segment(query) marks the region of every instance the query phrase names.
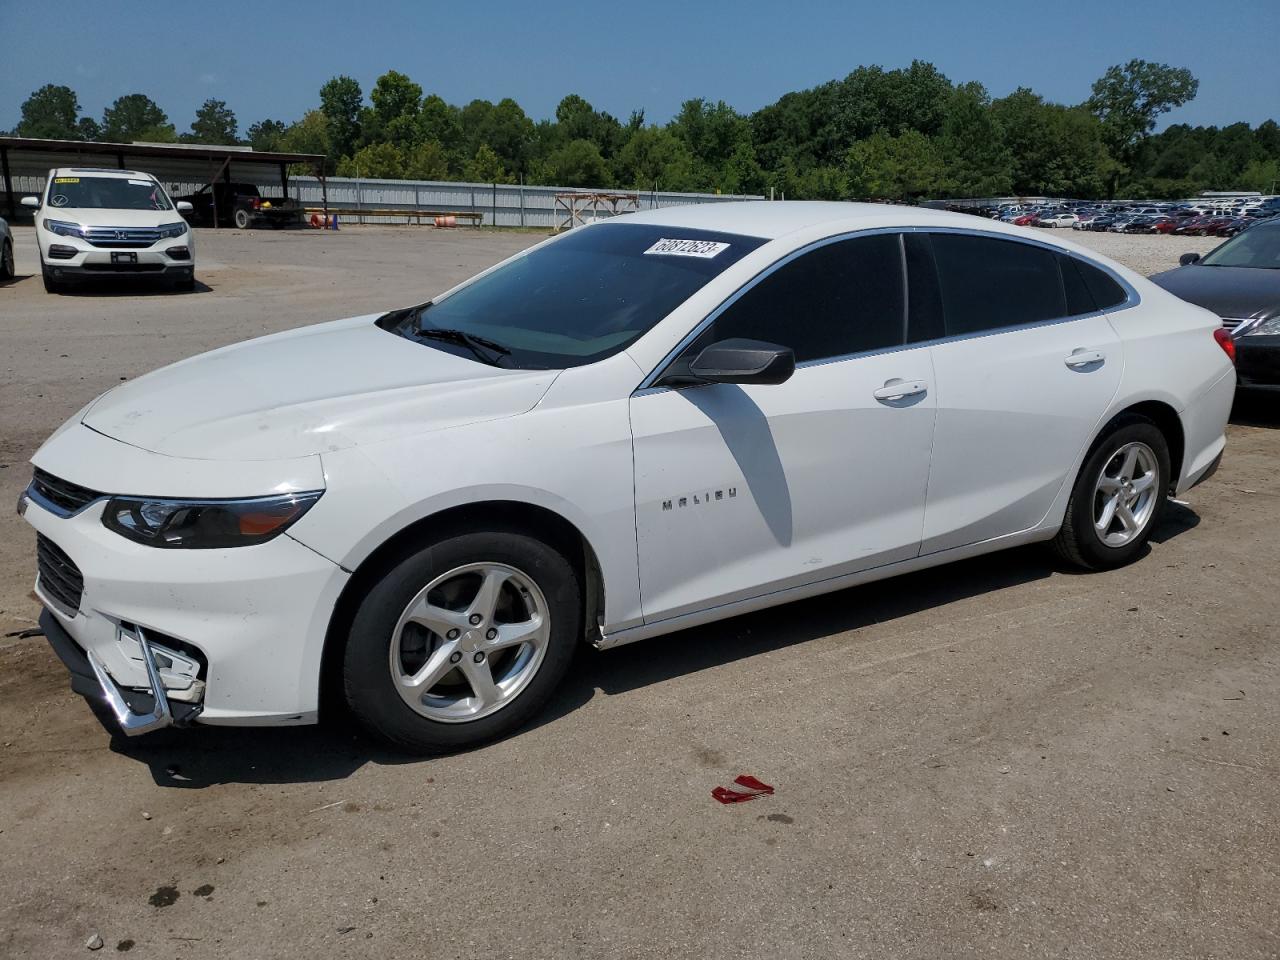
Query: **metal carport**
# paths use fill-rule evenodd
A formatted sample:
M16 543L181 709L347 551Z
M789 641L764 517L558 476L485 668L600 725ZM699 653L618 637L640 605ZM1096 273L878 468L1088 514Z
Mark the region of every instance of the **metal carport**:
M290 165L305 166L324 182L324 155L253 151L250 147L194 144L117 143L0 136L0 181L3 185L3 207L10 221L19 217L19 197L41 191L49 169L65 166L86 166L138 170L152 174L174 194L189 194L220 179L226 182L254 183L265 196L278 189L280 197L288 197ZM327 188L324 192L324 205L327 209Z

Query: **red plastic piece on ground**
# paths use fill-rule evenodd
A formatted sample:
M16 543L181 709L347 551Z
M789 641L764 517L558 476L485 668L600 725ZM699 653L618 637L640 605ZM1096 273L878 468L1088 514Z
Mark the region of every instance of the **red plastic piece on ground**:
M771 795L775 792L773 787L749 775L742 775L733 780L738 789L716 786L712 791L712 797L723 804L745 802L759 796Z

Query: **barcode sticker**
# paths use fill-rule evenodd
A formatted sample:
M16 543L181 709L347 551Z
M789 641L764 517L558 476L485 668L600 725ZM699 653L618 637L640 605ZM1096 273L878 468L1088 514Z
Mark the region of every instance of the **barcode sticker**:
M660 238L651 247L644 251L645 255L683 256L707 259L713 258L729 247L730 243L700 240L673 238Z

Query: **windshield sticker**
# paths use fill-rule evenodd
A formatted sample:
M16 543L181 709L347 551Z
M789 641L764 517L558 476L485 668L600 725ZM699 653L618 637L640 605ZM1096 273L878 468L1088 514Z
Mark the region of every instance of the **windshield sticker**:
M147 187L151 186L151 182L146 180L133 179L129 179L128 182L133 185Z
M61 177L59 178L55 178L54 183L79 183L80 181L78 177Z
M686 256L707 259L715 257L729 247L730 243L700 240L671 238L660 238L651 247L644 251L644 255Z

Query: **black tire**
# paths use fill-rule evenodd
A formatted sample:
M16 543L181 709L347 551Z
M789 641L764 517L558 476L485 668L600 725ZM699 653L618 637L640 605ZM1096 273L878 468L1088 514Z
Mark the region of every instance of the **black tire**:
M1052 542L1053 549L1064 561L1088 570L1106 570L1128 565L1141 555L1151 532L1158 523L1166 502L1171 481L1171 463L1167 440L1158 427L1144 416L1125 414L1117 418L1106 427L1083 464L1075 482L1062 526ZM1137 536L1121 546L1111 546L1103 542L1094 524L1094 509L1098 476L1123 446L1136 442L1145 444L1155 455L1159 475L1155 483L1155 501L1149 517Z
M8 282L14 279L15 273L14 258L11 240L6 239L0 247L0 282Z
M245 229L249 228L251 220L249 214L243 209L234 211L233 218L234 225L239 229Z
M61 293L65 290L63 283L54 279L49 270L42 265L42 276L44 288L48 294Z
M525 724L545 703L564 676L582 639L582 589L572 564L555 549L521 532L500 529L449 536L396 561L366 593L355 613L343 656L343 684L346 702L355 718L370 732L409 752L424 754L446 753L473 747L507 735ZM504 564L521 572L534 582L545 598L551 620L550 634L543 660L523 690L496 712L470 722L444 722L423 716L406 704L395 688L389 665L392 639L401 614L412 599L435 578L458 567L480 562Z

